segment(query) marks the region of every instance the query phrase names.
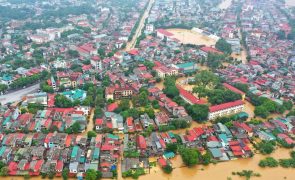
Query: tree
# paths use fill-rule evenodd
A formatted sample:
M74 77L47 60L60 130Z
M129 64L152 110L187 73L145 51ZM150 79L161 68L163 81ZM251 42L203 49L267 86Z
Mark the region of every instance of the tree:
M171 152L172 152L176 153L178 148L177 144L175 143L170 143L166 145L166 151Z
M269 114L269 113L265 107L263 106L259 106L255 107L255 108L254 112L255 116L259 116L263 118L267 118Z
M287 110L291 110L293 106L293 105L292 101L288 100L289 101L285 101L284 100L283 105Z
M164 87L163 91L168 97L173 98L179 95L179 92L178 87L177 89L175 82L176 84L176 78L174 77L168 76L170 77L166 77L164 81L165 89Z
M79 122L75 122L72 126L72 130L74 134L78 134L80 132L81 126Z
M64 108L68 108L73 106L73 105L72 101L65 96L61 94L57 94L55 97L55 106L57 107Z
M275 147L275 142L273 141L261 141L261 142L257 144L257 149L263 154L270 154L274 151Z
M62 172L62 176L63 180L67 180L68 178L69 173L69 169L68 168L64 168Z
M174 170L173 169L170 165L167 165L162 168L165 173L168 174L172 174L170 173Z
M207 150L205 154L201 156L202 162L202 164L207 165L211 162L212 156L210 152L208 151Z
M199 152L195 149L183 147L183 148L180 149L180 154L185 165L189 166L190 167L195 165L198 164L199 160Z
M197 93L199 98L206 97L208 93L208 90L203 86L196 86L198 87L194 87L193 90L194 93Z
M2 161L0 161L0 168L1 170L3 166L4 167L7 165Z
M279 162L273 158L272 157L268 157L262 160L260 160L259 165L261 167L277 167L279 164Z
M8 86L4 84L0 84L0 94L4 92L8 89Z
M216 42L215 47L219 50L227 54L231 54L232 52L231 45L224 39L222 38L220 39Z
M7 176L9 171L8 169L9 168L5 166L1 168L0 171L0 176Z
M216 87L219 82L219 78L215 74L210 71L204 70L203 70L195 76L195 81L197 86L202 86L207 89L212 89Z
M196 105L189 106L187 109L188 113L193 119L194 120L200 122L201 122L207 119L208 117L209 107L206 105L202 105L194 104Z
M78 51L74 50L69 50L68 53L70 57L75 58L79 57L79 55Z
M102 178L102 172L100 171L96 171L96 179L98 180Z
M119 108L123 111L130 109L130 104L128 99L122 99L119 105Z
M97 178L97 172L96 171L92 169L88 169L86 172L86 174L85 179L88 180L96 180Z
M91 139L92 137L96 137L96 132L92 131L88 131L87 134L88 139Z

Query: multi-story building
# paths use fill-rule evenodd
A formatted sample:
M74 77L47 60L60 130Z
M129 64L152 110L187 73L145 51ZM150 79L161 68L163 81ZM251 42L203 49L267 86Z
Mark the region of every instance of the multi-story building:
M213 106L212 105L209 109L208 119L211 120L218 118L218 117L227 116L229 115L238 113L244 110L244 102L242 100L238 100L236 101L230 102L217 105Z

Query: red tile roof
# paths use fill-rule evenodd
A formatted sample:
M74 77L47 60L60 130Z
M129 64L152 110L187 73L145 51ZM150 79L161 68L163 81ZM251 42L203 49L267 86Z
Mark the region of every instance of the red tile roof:
M157 29L157 32L163 34L165 36L169 37L174 35L175 34L171 33L164 29Z
M145 138L141 135L138 135L137 138L137 143L139 147L141 150L145 150L147 147Z
M164 167L168 164L167 163L165 159L161 157L161 158L158 159L158 164L159 162L160 166Z
M98 117L95 121L95 125L102 125L103 123L103 119L99 118Z
M207 53L213 53L222 54L224 53L214 48L205 46L199 49Z
M178 84L177 87L179 91L180 95L186 99L192 103L190 104L203 104L206 102L202 100L197 98L192 94L187 91L180 86Z
M210 112L214 112L226 109L237 106L243 105L245 103L241 100L237 100L237 101L230 102L217 105L211 106L209 109Z
M107 107L107 111L111 112L115 111L118 107L118 105L115 101L114 103L108 105Z
M242 95L245 94L244 92L238 89L233 86L229 85L231 84L223 83L223 86L228 89L234 92Z

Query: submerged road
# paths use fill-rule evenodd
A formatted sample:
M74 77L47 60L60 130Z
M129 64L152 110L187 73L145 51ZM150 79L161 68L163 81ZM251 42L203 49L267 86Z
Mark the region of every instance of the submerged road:
M0 95L0 103L2 104L6 104L10 102L15 102L21 100L22 98L23 97L28 94L35 92L39 89L40 85L39 83L37 84L36 84L32 86L28 87L24 89L16 90L18 91L9 92L8 94Z
M134 48L136 44L137 39L141 34L143 27L144 29L144 24L147 17L148 19L149 14L153 4L156 1L154 0L149 0L147 8L146 8L144 13L141 19L137 29L136 30L134 35L131 41L126 43L126 49L124 50L128 51Z

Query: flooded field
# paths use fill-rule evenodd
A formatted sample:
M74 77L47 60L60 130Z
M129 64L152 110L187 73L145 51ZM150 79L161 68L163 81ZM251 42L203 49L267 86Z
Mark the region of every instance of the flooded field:
M173 37L179 40L181 43L186 44L204 45L209 46L215 45L216 42L217 41L207 36L200 33L194 32L190 30L186 29L168 29L166 30L174 34L174 36Z
M258 164L260 160L268 157L260 154L256 154L253 158L247 159L242 159L225 162L219 163L215 165L212 164L208 166L203 166L199 165L195 167L191 168L183 167L182 161L180 156L176 156L172 161L174 169L171 175L165 174L158 166L151 169L150 174L143 176L138 179L143 180L147 180L151 179L164 180L196 179L212 180L216 179L225 180L230 177L234 180L246 179L245 178L241 178L237 176L233 176L232 173L233 172L245 170L252 170L257 173L261 173L261 177L253 178L254 179L268 180L273 179L279 180L286 179L295 179L294 169L288 169L279 167L277 168L259 168ZM285 149L277 149L271 156L278 159L281 158L289 158L289 150Z
M244 47L243 49L239 55L233 53L231 56L232 57L235 59L240 60L241 60L243 64L246 64L247 62L247 54L245 49L244 51Z

